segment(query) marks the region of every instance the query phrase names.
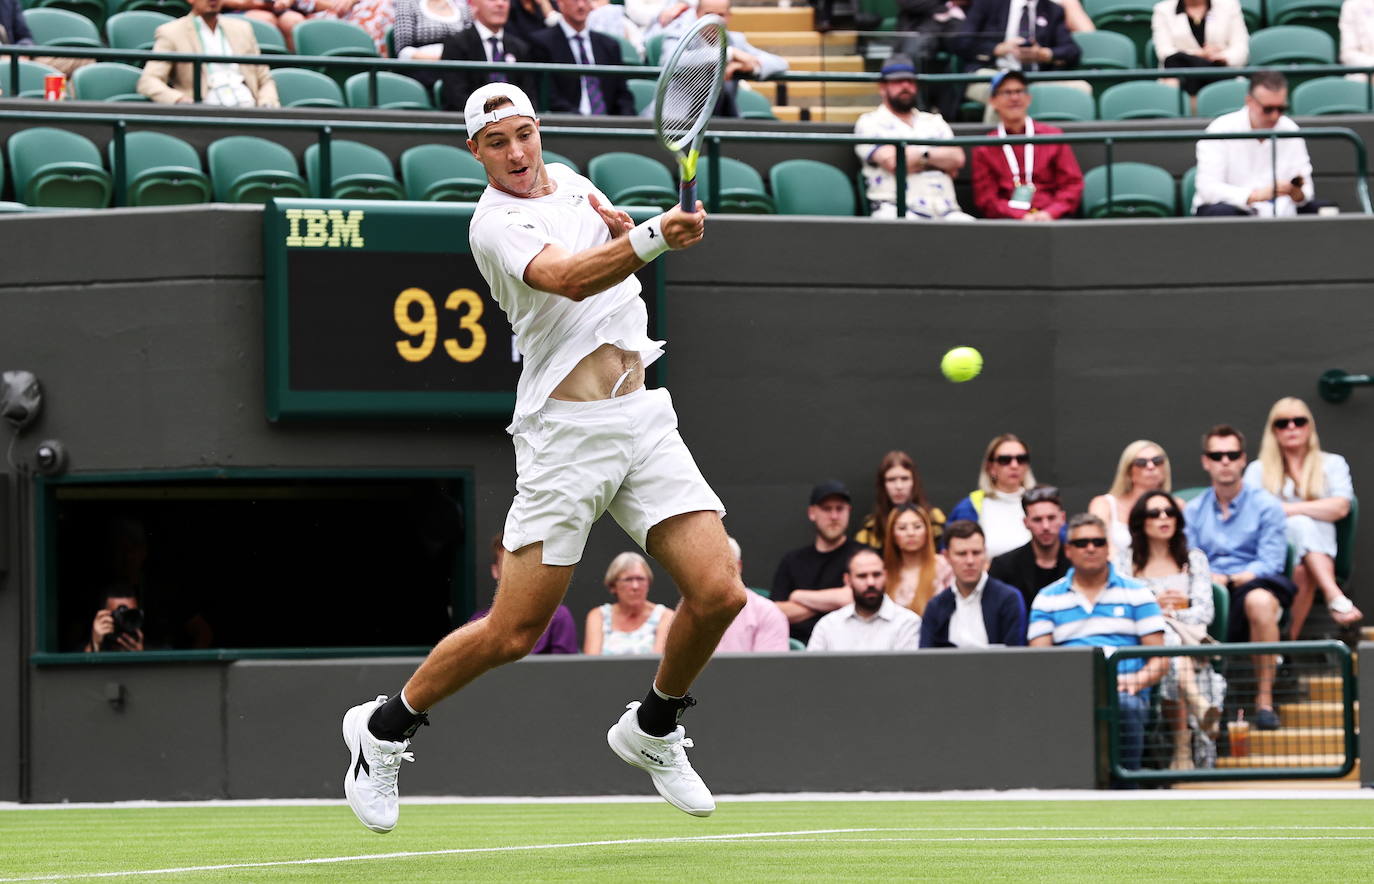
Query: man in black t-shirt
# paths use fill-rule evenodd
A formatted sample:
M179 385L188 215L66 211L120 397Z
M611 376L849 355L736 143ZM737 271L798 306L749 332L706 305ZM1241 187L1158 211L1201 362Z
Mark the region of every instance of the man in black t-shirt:
M1062 532L1067 518L1056 487L1039 484L1022 495L1022 504L1025 515L1024 523L1032 536L1031 542L993 558L988 575L1018 589L1024 595L1027 612L1039 590L1064 576L1070 565L1063 548Z
M814 537L812 543L784 554L772 582L772 598L788 618L791 637L806 643L815 624L822 615L853 602L853 592L843 583L850 556L866 547L847 536L852 509L851 498L846 486L838 480L828 480L813 487L806 516L814 525Z

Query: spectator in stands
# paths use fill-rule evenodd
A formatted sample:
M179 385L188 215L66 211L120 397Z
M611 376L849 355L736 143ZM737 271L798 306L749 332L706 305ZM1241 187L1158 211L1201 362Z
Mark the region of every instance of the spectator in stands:
M786 71L789 65L785 58L753 46L741 32L730 30L728 34L727 66L724 73L725 85L716 110L716 116L738 117L739 113L735 97L742 79L769 79ZM731 0L697 0L695 12L679 3L673 3L663 9L665 16L682 5L682 10L658 29L651 27L645 37L650 37L662 32L661 59L666 60L672 53L678 42L700 16L711 14L721 15L728 25L731 17Z
M847 536L852 507L850 495L844 483L830 479L812 488L807 516L814 529L813 542L785 554L779 564L773 580L771 597L791 623L791 636L805 643L820 616L848 604L853 596L842 580L850 557L864 546Z
M912 503L903 503L889 513L882 555L886 573L885 584L887 593L897 604L923 616L927 603L935 594L951 585L954 576L949 562L937 552L929 511Z
M604 582L614 601L589 610L585 623L583 651L589 655L616 655L662 653L674 612L665 605L652 603L648 599L653 577L649 563L636 552L624 552L615 557L606 571Z
M768 591L749 587L750 591L746 595L746 604L727 629L717 646L716 652L764 652L789 650L789 625L786 617L777 606L768 599ZM728 543L735 556L741 575L743 571L742 553L738 542L732 537L728 537Z
M854 538L859 542L879 550L883 549L885 537L884 531L890 514L896 506L906 503L914 503L926 511L929 517L932 538L939 541L945 520L945 514L939 508L931 507L926 498L920 474L911 456L904 451L894 450L886 453L880 462L876 475L874 512L866 516Z
M1168 68L1244 67L1248 59L1249 36L1238 0L1161 0L1153 8L1152 33L1156 54L1162 67ZM1194 76L1182 78L1181 87L1191 95L1195 95L1208 78Z
M508 20L506 26L507 31L528 43L536 33L548 27L556 26L561 19L558 5L551 0L511 0Z
M1027 144L1023 145L978 146L973 149L973 181L975 205L985 218L1009 218L1032 222L1054 220L1074 215L1080 206L1083 188L1083 176L1070 144ZM996 136L1060 134L1064 130L1048 124L1034 122L1028 113L1031 103L1025 75L1019 70L1006 70L993 76L989 102L999 120Z
M1022 546L993 558L989 571L990 576L1018 589L1022 595L1027 611L1040 589L1064 576L1070 565L1065 553L1061 535L1066 522L1066 514L1061 502L1058 489L1052 486L1038 485L1023 493L1021 503L1024 513L1023 523L1031 535L1030 541Z
M292 32L295 26L305 19L305 15L295 7L295 0L223 0L223 12L241 13L244 17L256 20L279 30L288 48L294 50Z
M1247 465L1242 479L1247 486L1263 489L1280 499L1286 516L1286 536L1294 551L1293 581L1297 590L1292 606L1289 638L1297 640L1311 608L1316 588L1320 588L1333 621L1343 627L1359 622L1363 615L1337 584L1334 563L1337 552L1335 524L1349 514L1354 494L1349 465L1341 455L1322 451L1311 411L1303 400L1287 396L1274 404L1262 435L1258 460Z
M591 11L588 17L587 25L591 30L608 35L613 38L628 40L640 55L644 54L645 47L643 28L629 16L626 6L606 0L590 0Z
M1272 216L1290 216L1300 213L1315 213L1319 205L1313 201L1312 165L1304 140L1299 138L1278 139L1275 154L1269 142L1262 138L1232 140L1204 140L1197 143L1196 191L1193 208L1197 215L1214 216L1249 215ZM1263 71L1252 74L1245 106L1238 110L1218 117L1206 128L1206 132L1297 131L1299 126L1284 113L1288 110L1288 90L1286 78L1277 71Z
M1203 466L1212 479L1211 486L1187 504L1185 512L1189 546L1199 548L1208 559L1213 581L1226 587L1230 594L1229 641L1278 642L1281 612L1291 606L1296 589L1284 575L1287 550L1285 513L1282 504L1270 492L1241 482L1246 460L1244 436L1231 426L1220 424L1210 429L1203 438ZM1258 730L1274 730L1281 725L1273 706L1274 657L1259 654L1253 658L1256 675L1255 715L1250 719Z
M591 7L590 0L561 0L561 22L535 33L531 40L536 59L542 62L573 65L618 65L622 62L619 44L614 39L587 27ZM549 110L553 112L600 116L607 115L633 116L635 112L634 102L623 77L607 76L578 76L558 75L550 79Z
M973 220L959 208L952 177L964 166L965 156L962 147L933 144L953 137L952 129L940 115L919 111L916 107L919 86L914 63L909 56L893 54L882 65L878 87L882 102L878 108L859 117L855 127L855 135L874 138L911 138L918 143L906 145L903 169L906 181L906 218L932 220ZM896 204L896 183L900 159L895 145L866 143L855 146L862 166L870 215L880 218L899 217Z
M1215 616L1211 572L1206 556L1200 549L1189 549L1182 511L1170 492L1158 489L1143 493L1128 512L1131 554L1123 573L1141 581L1154 595L1165 621L1165 646L1201 645ZM1206 757L1215 759L1215 741L1225 683L1204 657L1172 657L1161 687L1165 716L1174 735L1174 757L1169 769L1192 769L1194 765L1193 738L1189 726L1190 713L1207 745Z
M0 44L28 46L36 45L22 13L26 5L19 0L0 0ZM77 68L92 63L95 59L83 59L48 56L34 56L32 60L56 69L69 78ZM8 59L0 59L0 64L8 64Z
M1031 647L1066 646L1099 646L1111 649L1139 645L1152 646L1163 645L1164 619L1152 593L1139 582L1120 575L1109 562L1105 524L1095 515L1083 512L1071 518L1068 525L1068 554L1073 566L1064 577L1041 590L1032 604L1027 635ZM1120 762L1126 770L1138 769L1142 763L1144 727L1150 711L1150 687L1160 680L1169 666L1167 656L1148 659L1124 659L1116 665L1120 724Z
M87 653L118 651L145 651L144 619L136 588L128 584L113 584L101 593L101 607L97 610L91 626L89 639L84 648Z
M560 604L556 609L549 625L530 651L530 655L551 654L575 654L579 652L575 622L573 615L566 605ZM499 532L492 538L490 551L491 557L490 572L493 580L499 590L503 558L506 552L503 545L503 532ZM487 616L490 611L489 607L474 612L467 622L473 622Z
M1052 0L972 0L960 35L953 41L954 49L964 61L964 71L991 74L1001 70L1063 70L1076 68L1082 55L1066 24L1064 9ZM987 104L990 93L990 84L979 82L968 85L967 99ZM1070 85L1090 91L1092 86L1082 81L1062 81L1059 85ZM990 124L995 119L990 106L983 119Z
M379 56L384 57L388 55L386 32L393 28L395 18L395 0L296 0L299 9L308 13L308 17L314 19L335 19L355 24L364 30L372 40Z
M393 41L399 59L437 61L443 57L443 40L458 34L473 24L473 8L464 0L396 0L396 15L393 33ZM440 79L437 70L405 72L410 76L429 87Z
M1339 22L1340 46L1339 59L1341 65L1356 67L1374 67L1374 0L1342 0ZM1346 74L1347 78L1363 83L1367 81L1368 74Z
M1026 644L1026 607L1019 590L988 575L985 539L978 523L962 520L949 524L946 556L953 566L954 585L938 593L926 607L921 618L920 647L986 647L990 645L1021 646Z
M896 650L914 650L918 648L921 618L913 612L896 604L884 591L885 573L882 559L874 550L860 546L849 560L843 580L852 597L852 602L821 617L807 644L807 651L837 651L862 652Z
M240 56L261 54L250 23L234 17L220 15L221 0L191 0L191 11L188 15L163 24L156 29L153 52ZM229 107L280 107L280 101L268 66L209 63L202 67L200 100L207 104ZM145 65L137 84L138 92L159 103L194 103L197 99L192 94L194 79L193 65L189 63L150 60Z
M897 13L896 29L903 36L895 52L911 57L918 73L942 73L937 60L950 39L959 33L964 23L967 0L897 0ZM939 113L947 120L956 120L964 89L964 84L928 83L925 92L926 109ZM878 30L881 24L878 14L868 13L872 21L859 23L858 30ZM865 13L858 13L855 17L862 17Z
M1026 526L1022 495L1036 484L1030 465L1029 448L1015 435L1007 433L995 437L987 447L979 475L979 487L953 507L949 515L949 521L964 519L980 523L986 537L988 555L994 558L1029 541L1030 533Z
M441 59L509 63L533 60L533 50L528 42L506 29L511 0L470 0L474 19L472 26L442 40ZM465 71L449 71L441 74L443 110L461 111L469 94L475 89L489 82L512 82L528 93L535 94L537 84L534 77L524 73Z
M1126 446L1121 455L1114 479L1107 493L1093 498L1089 506L1089 511L1101 518L1108 527L1109 546L1114 566L1125 573L1129 572L1128 565L1131 559L1131 536L1128 526L1127 517L1137 500L1145 493L1158 490L1171 491L1171 470L1169 461L1163 447L1148 440L1137 440Z

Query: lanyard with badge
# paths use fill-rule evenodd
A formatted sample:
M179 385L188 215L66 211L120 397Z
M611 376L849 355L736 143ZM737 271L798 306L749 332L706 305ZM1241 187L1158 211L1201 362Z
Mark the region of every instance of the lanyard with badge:
M1013 189L1007 205L1013 209L1027 211L1031 209L1035 188L1032 182L1034 159L1034 143L1026 143L1024 152L1026 163L1026 174L1024 183L1021 179L1020 168L1010 144L1003 144L1002 148L1012 176ZM1034 136L1033 121L1027 116L1026 123L1026 136ZM1004 124L999 123L998 136L1005 139L1006 133Z

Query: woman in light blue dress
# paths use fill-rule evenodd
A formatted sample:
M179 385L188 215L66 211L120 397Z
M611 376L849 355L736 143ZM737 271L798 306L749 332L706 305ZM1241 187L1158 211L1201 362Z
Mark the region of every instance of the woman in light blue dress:
M1286 397L1273 404L1264 430L1258 459L1247 466L1244 475L1245 484L1267 490L1282 501L1287 518L1287 537L1295 552L1294 582L1299 590L1291 608L1290 640L1298 638L1319 587L1334 621L1344 627L1360 621L1363 616L1339 586L1335 576L1334 561L1337 551L1335 524L1349 514L1354 494L1349 466L1342 456L1321 450L1311 410L1300 398Z

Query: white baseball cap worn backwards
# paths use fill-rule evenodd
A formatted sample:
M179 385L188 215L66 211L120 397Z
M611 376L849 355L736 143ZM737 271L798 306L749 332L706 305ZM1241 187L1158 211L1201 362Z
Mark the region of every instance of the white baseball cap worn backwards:
M465 103L465 120L467 132L470 139L475 139L478 133L486 126L511 116L527 116L535 120L538 118L528 97L519 87L509 83L488 83L472 92ZM505 97L511 101L511 105L503 106L488 112L482 111L486 102L495 97Z

